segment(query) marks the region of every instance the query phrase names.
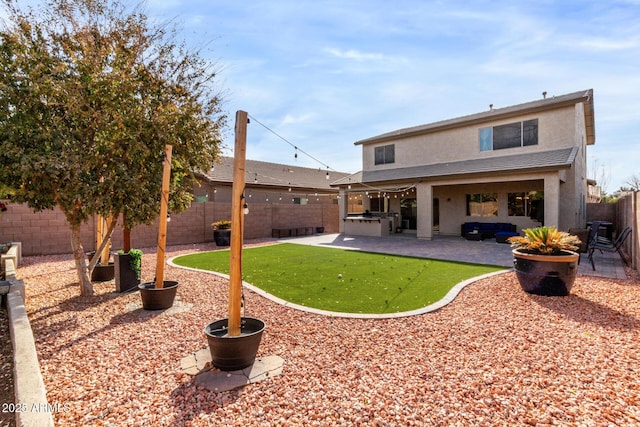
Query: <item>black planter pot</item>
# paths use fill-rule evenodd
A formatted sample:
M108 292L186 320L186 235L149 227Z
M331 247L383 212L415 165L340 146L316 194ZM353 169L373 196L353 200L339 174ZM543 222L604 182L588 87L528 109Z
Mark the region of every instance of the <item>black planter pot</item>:
M559 255L536 255L530 254L514 249L512 252L514 256L514 268L519 282L523 290L528 293L547 296L565 296L569 294L574 283L578 268L579 254L571 251L564 251Z
M220 230L214 230L214 240L217 246L224 246L222 247L230 246L230 242L231 230L229 229L224 229Z
M320 234L324 233L325 227L316 227L316 233Z
M178 286L178 282L174 281L163 281L163 288L155 289L155 282L149 282L138 285L142 301L143 310L161 310L171 308L173 304L177 291Z
M92 272L91 277L91 281L101 282L108 281L114 279L114 262L109 262L108 265L103 265L99 263L95 266Z
M115 281L116 291L121 293L130 291L137 290L140 283L140 281L137 277L136 271L131 268L131 255L127 253L120 254L116 254L114 258L115 262Z
M218 320L206 326L204 330L208 340L213 366L224 371L231 371L243 369L253 364L255 360L265 326L264 322L258 319L243 317L241 320L241 335L231 337L227 335L228 319L224 319Z

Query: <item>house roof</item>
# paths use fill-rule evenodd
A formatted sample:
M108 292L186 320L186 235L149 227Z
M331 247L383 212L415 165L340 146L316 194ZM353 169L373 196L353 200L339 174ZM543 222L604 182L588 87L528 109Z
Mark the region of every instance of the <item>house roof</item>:
M595 144L595 127L593 93L593 89L589 89L564 95L551 97L507 107L492 109L488 111L418 126L400 129L355 142L355 145L363 145L394 140L468 125L487 122L535 112L549 110L576 104L580 102L584 103L584 109L587 138L587 145Z
M570 168L578 151L577 147L546 151L497 157L492 157L454 162L390 169L367 171L361 172L361 183L367 183L413 179L426 179L438 177L457 177L469 174L523 172L530 170L553 169ZM332 185L347 185L344 178ZM357 177L357 173L351 176ZM354 180L352 184L358 182Z
M332 186L336 186L353 184L362 182L362 171L358 171L358 172L351 174L350 174L335 181L330 185Z
M336 180L348 175L347 173L266 162L247 159L245 165L245 182L248 187L279 187L322 191L335 192L335 189L331 187L331 183ZM233 184L233 157L221 157L218 162L207 172L206 179L213 182ZM326 179L328 171L330 179Z

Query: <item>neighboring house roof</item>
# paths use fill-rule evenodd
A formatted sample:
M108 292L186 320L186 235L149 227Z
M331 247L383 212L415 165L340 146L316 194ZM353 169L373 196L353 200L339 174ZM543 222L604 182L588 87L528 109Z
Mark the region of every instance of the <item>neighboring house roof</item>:
M245 167L245 181L247 186L260 187L270 187L289 188L335 192L331 185L334 180L343 178L349 174L329 170L329 179L327 179L327 170L272 163L253 160L246 160ZM218 162L206 173L206 179L211 182L228 183L230 186L233 182L233 157L221 157Z
M389 141L416 135L424 134L479 123L483 123L520 115L558 108L570 105L574 105L579 102L584 103L585 119L587 138L587 145L595 144L595 128L593 90L589 89L559 96L555 96L512 106L501 108L492 109L488 111L413 127L401 129L390 132L355 142L355 146Z
M358 172L351 174L348 175L338 180L334 181L331 185L332 186L336 186L353 184L362 182L362 171L358 171Z
M427 179L437 177L448 177L465 175L469 174L519 172L530 170L540 171L546 169L570 168L578 151L578 146L560 149L547 151L497 157L490 157L486 158L409 167L391 169L366 171L362 172L362 178L361 182L366 183L412 179ZM338 183L332 185L347 185L344 178Z

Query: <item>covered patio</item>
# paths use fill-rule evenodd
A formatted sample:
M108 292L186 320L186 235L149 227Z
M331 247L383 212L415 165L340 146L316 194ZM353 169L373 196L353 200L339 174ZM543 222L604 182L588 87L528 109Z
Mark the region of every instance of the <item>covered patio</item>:
M342 234L319 234L311 236L286 239L281 240L299 244L318 245L380 253L465 262L502 266L511 269L513 263L510 244L497 243L493 240L469 241L461 237L449 236L436 236L431 240L418 239L414 234L394 234L383 237L359 236L349 236ZM594 258L596 270L594 271L586 258L586 254L581 254L581 261L579 267L579 274L590 276L620 279L627 279L624 265L617 253L602 253L595 251Z

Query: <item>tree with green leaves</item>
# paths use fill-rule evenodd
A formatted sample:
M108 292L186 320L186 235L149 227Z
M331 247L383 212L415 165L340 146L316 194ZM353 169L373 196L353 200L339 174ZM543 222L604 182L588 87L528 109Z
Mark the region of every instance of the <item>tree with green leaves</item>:
M118 0L52 0L38 9L21 9L15 0L2 0L8 17L0 31L0 183L13 189L12 201L28 204L35 212L58 207L65 215L71 230L71 243L78 274L81 295L91 295L93 291L89 276L107 239L102 244L87 268L80 236L81 225L97 214L112 218L107 234L109 238L120 214L126 219L125 228L152 223L159 213L164 146L173 145L170 203L170 212L180 212L190 205L197 172L208 170L219 155L226 116L222 113L220 92L215 88L216 66L184 44L176 42L178 31L175 26L151 25L140 4L130 10Z

